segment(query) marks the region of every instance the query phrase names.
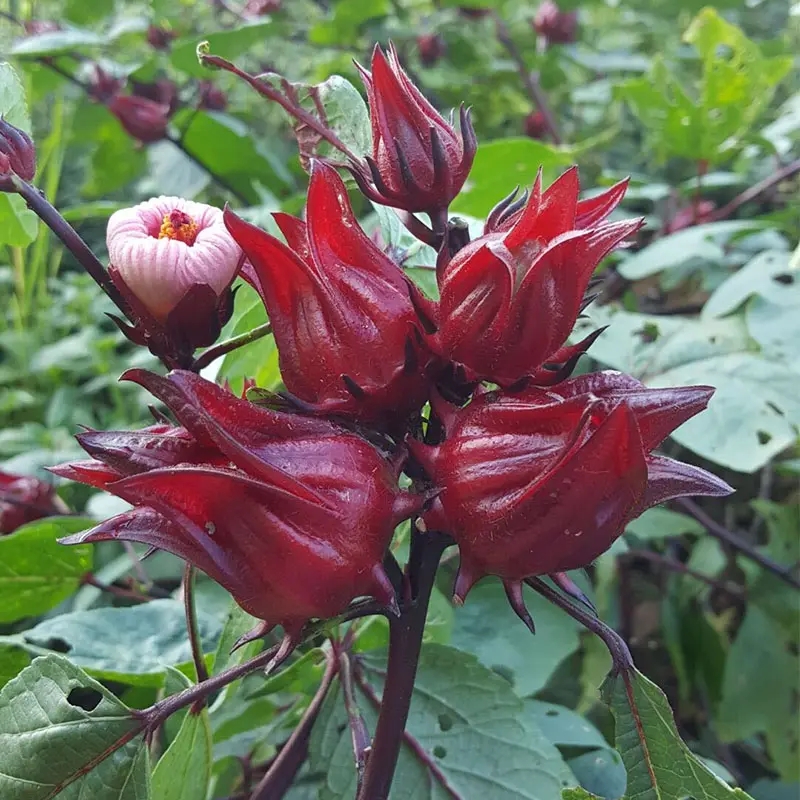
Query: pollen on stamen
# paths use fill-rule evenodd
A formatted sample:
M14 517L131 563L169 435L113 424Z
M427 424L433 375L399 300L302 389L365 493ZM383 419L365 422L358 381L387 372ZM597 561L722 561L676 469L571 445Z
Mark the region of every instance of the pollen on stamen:
M189 215L182 211L176 209L164 215L158 236L159 239L167 238L180 241L190 246L194 244L199 231L199 227L193 218Z

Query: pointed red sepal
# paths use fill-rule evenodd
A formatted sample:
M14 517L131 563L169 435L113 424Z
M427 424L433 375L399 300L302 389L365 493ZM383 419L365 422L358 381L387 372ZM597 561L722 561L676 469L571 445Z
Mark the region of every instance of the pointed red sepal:
M523 585L521 581L513 581L505 580L503 584L509 603L513 610L534 636L536 633L534 621L527 608L524 601L523 590Z
M264 621L262 621L238 638L231 648L230 655L247 644L251 642L265 637L275 628L274 624Z
M597 610L595 606L589 598L565 572L559 572L548 575L554 583L566 593L586 606L597 615Z

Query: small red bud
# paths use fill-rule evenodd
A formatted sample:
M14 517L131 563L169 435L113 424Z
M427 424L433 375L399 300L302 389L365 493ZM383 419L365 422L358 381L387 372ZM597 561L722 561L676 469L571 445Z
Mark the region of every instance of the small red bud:
M228 101L225 92L215 85L212 81L206 80L202 80L199 84L199 107L206 110L215 111L223 111L227 107Z
M532 24L536 32L546 40L548 44L566 44L576 41L578 19L576 11L568 12L563 12L553 0L545 0L538 8Z
M0 116L0 191L14 191L10 177L13 173L26 182L33 181L36 169L36 154L32 140L26 133L8 122Z
M242 11L242 16L249 18L256 17L277 12L281 10L282 4L282 0L248 0Z
M27 35L31 36L58 31L62 29L61 25L55 21L47 20L28 20L23 23L24 28Z
M417 46L421 62L426 66L431 66L437 62L445 53L446 47L445 43L441 36L432 33L430 34L424 34L417 37Z
M178 88L176 84L171 80L167 78L160 78L153 82L140 82L132 81L131 86L133 95L151 100L161 105L168 106L170 114L174 113L179 103Z
M0 471L0 535L8 534L25 524L44 517L64 514L67 510L63 503L56 494L53 485L31 476L23 476Z
M150 25L147 30L146 37L148 42L154 49L161 50L169 50L172 40L176 38L177 34L173 31L164 27L156 25Z
M99 102L104 103L108 102L113 96L119 93L124 84L124 80L119 78L114 77L104 70L98 65L94 65L94 73L90 82L89 93L91 97Z
M543 139L547 136L548 128L544 114L540 111L533 111L525 117L524 124L524 129L527 136L534 139Z
M113 97L108 105L109 110L114 114L128 134L144 143L149 143L165 139L170 110L168 106L143 97L117 94Z

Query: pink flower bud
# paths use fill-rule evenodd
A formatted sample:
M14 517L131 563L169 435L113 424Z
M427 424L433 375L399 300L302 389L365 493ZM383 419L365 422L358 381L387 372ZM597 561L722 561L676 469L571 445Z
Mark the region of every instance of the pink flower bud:
M111 265L108 272L136 311L141 308L144 328L162 327L169 337L181 339L185 350L214 343L225 320L221 317L229 313L230 286L238 272L242 252L226 230L220 209L179 198L162 196L114 213L107 224L107 243Z

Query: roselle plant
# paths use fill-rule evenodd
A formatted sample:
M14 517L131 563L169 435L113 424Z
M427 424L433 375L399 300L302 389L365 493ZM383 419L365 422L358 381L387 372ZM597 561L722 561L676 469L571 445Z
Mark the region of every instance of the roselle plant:
M326 667L315 695L250 794L253 800L283 797L304 766L311 731L336 680L344 693L359 800L387 799L402 746L432 593L442 557L460 562L451 597L457 605L469 604L469 591L478 581L501 581L510 605L532 634L536 628L523 594L527 585L590 629L607 644L614 660L606 694L619 720L625 703L649 759L643 720L646 705L657 710L667 735L675 735L662 696L636 674L625 642L601 621L571 572L588 566L618 540L626 524L660 502L692 495L723 496L732 491L724 481L698 467L653 453L672 431L706 407L712 386L653 389L618 371L575 374L580 359L603 332L570 338L579 316L595 297L592 276L600 262L639 230L642 220L610 220L626 191L626 181L581 200L577 168L569 169L545 189L540 172L521 196L513 192L488 215L478 236L448 211L467 181L478 146L467 109L448 122L426 99L403 70L396 51L375 49L370 70L360 69L369 102L373 150L359 154L284 81L253 76L201 47L200 62L238 75L293 116L310 176L303 217L275 213L281 239L236 214L174 197L160 197L112 215L106 232L110 264L105 267L32 183L36 163L31 139L5 121L0 124L0 189L21 195L119 308L118 325L128 338L162 360L166 375L135 368L122 375L164 404L153 425L137 430L85 430L76 439L91 458L52 466L54 474L101 489L129 503L130 509L60 540L66 546L117 540L171 553L186 561L183 593L197 682L131 714L99 683L81 687L74 668L49 660L40 670L73 709L101 709L125 722L114 741L101 745L79 773L34 776L45 789L27 793L28 776L0 778L22 797L69 797L75 784L140 737L152 745L171 716L183 708L196 717L233 682L262 667L276 681L283 666L314 642ZM195 569L216 580L257 623L228 644L235 650L266 638L271 644L252 658L209 676L194 601ZM437 298L426 296L403 269L403 254L366 234L355 215L348 190L389 209L418 241L434 249ZM242 397L198 373L218 357L273 335L284 389L276 393L248 384ZM738 796L686 751L682 764L649 763L653 792L674 767L674 796ZM381 697L368 687L356 645L357 620L388 619L389 644ZM233 310L237 278L252 286L268 312L269 324L229 340L217 341ZM379 708L375 727L367 726L354 686ZM408 520L408 558L398 557ZM15 748L11 735L0 746Z

